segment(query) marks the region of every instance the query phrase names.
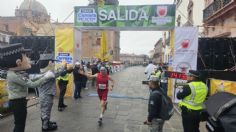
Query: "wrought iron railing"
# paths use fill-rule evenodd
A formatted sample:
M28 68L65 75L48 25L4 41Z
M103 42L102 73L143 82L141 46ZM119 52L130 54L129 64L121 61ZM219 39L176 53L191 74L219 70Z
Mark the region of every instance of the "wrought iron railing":
M204 9L203 14L203 19L205 20L212 16L213 15L218 11L223 8L232 1L234 0L214 0L214 2L210 4L207 8Z

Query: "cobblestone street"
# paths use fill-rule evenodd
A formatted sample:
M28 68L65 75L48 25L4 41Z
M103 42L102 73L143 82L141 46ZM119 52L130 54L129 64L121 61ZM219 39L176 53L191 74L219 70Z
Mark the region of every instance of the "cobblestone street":
M98 97L94 96L96 92L94 88L89 88L89 90L83 90L83 98L79 100L75 100L71 98L67 98L65 102L68 106L63 112L57 112L57 97L54 101L54 106L52 112L52 120L57 122L59 126L58 128L58 132L147 132L149 126L143 125L143 121L147 118L147 102L149 91L147 86L141 84L145 78L144 73L144 67L130 67L114 74L112 77L116 80L116 84L114 90L110 94L108 101L108 111L105 113L103 121L103 126L99 128L97 123L100 112L98 103L99 103ZM36 106L33 106L28 109L27 121L26 128L26 132L41 132L41 122L40 118L39 105ZM175 113L171 120L165 123L164 128L164 132L183 132L181 123L181 119L179 114ZM1 120L0 121L0 126L1 132L11 132L13 127L13 116L10 116Z

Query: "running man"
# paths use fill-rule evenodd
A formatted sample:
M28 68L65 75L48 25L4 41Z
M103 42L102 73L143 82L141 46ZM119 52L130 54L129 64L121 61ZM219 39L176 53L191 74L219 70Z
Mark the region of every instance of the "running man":
M109 89L111 92L114 86L114 81L107 73L107 71L105 67L101 67L100 69L100 73L98 73L94 75L86 75L90 78L96 78L97 82L96 83L97 92L100 100L101 112L98 123L99 123L100 126L102 124L102 120L105 110L106 112L107 106L107 97ZM112 83L110 89L109 87L109 79Z

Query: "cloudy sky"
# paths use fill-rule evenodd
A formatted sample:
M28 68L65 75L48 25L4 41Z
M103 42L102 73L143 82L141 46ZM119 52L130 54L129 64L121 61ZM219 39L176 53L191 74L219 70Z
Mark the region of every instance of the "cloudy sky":
M121 53L125 53L148 54L149 51L153 49L156 42L161 36L161 32L145 31L136 32L138 31L122 31L121 34ZM84 6L88 5L88 0L36 0L38 1L44 5L47 9L48 13L52 14L51 15L51 19L53 20L57 20L62 23L73 10L75 5L76 6ZM21 2L25 1L23 0L2 0L1 4L0 5L0 16L14 16L15 8L20 6ZM160 4L172 4L174 0L119 0L121 6L122 5L141 5ZM74 18L73 14L64 22L73 22Z

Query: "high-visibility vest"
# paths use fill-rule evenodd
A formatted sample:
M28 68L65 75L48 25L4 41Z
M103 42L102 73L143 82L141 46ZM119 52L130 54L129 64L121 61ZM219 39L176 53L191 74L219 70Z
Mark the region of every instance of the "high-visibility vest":
M205 100L208 92L208 88L207 88L206 84L205 84L202 82L192 82L187 84L189 85L189 86L191 90L191 94L183 99L179 104L180 107L183 106L187 107L188 109L195 110L199 110L203 109L203 103Z
M68 73L64 76L60 76L56 79L59 80L68 81L69 79L69 74Z
M161 72L162 71L157 71L156 73L155 71L155 76L159 78L160 78Z

